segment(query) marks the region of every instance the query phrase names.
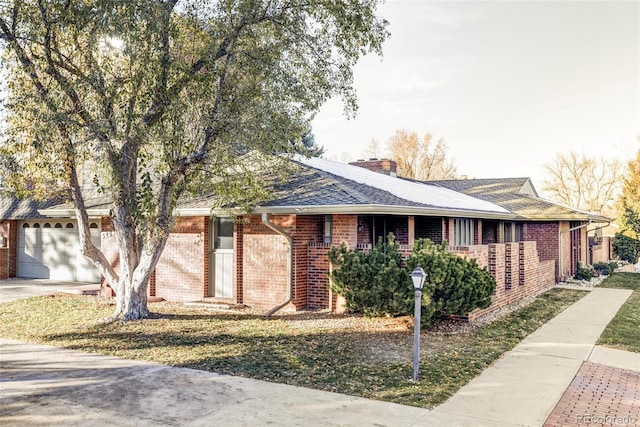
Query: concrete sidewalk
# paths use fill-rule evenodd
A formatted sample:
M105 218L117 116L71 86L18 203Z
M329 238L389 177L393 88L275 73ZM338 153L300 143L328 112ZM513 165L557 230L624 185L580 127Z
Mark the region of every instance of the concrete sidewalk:
M445 403L435 408L416 425L425 426L443 425L452 426L542 426L571 383L584 362L593 359L597 363L607 362L640 371L640 354L617 351L594 346L604 329L633 291L628 290L596 288L582 299L530 335L493 365L461 389Z

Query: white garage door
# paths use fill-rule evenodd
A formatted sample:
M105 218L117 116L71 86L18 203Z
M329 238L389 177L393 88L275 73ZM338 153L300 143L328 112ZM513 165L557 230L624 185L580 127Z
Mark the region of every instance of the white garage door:
M94 265L81 254L76 221L72 220L42 220L38 221L23 221L19 223L17 257L18 276L29 278L42 278L65 281L100 282L100 275ZM100 248L100 229L99 222L92 220L90 229L93 243Z

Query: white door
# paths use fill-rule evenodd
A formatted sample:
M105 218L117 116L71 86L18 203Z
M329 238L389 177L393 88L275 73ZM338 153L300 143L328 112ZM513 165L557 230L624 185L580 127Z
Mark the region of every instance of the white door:
M29 278L41 278L64 281L100 282L100 275L92 263L81 254L76 222L72 220L41 220L37 221L23 221L19 223L17 260L18 276ZM100 230L98 221L92 221L90 229L93 243L100 248Z
M229 218L216 218L212 223L212 258L213 283L211 296L219 298L233 298L233 282L234 262L233 239L233 220Z

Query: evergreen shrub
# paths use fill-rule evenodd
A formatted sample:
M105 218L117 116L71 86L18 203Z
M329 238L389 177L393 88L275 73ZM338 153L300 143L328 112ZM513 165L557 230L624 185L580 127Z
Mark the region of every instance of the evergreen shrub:
M379 243L368 253L357 250L349 250L344 243L339 247L333 247L328 254L331 262L335 268L331 274L333 291L343 296L350 311L361 312L366 316L381 316L386 315L395 316L407 314L412 311L414 298L413 290L409 274L406 269L402 267L403 259L398 250L399 246L390 235L388 244Z
M465 315L475 309L489 307L496 283L486 268L480 268L475 260L462 258L446 250L446 242L438 246L428 239L420 239L416 241L412 252L404 263L392 233L386 245L380 242L368 253L356 250L348 250L345 244L332 248L328 256L334 268L331 274L333 291L344 296L348 310L362 313L367 316L389 316L409 315L413 314L414 292L409 273L418 265L423 268L427 275L422 293L422 322L428 325L434 317L443 313L449 315Z
M640 240L635 239L625 235L621 233L616 233L613 242L613 246L614 254L620 259L628 262L632 264L636 264L640 255Z

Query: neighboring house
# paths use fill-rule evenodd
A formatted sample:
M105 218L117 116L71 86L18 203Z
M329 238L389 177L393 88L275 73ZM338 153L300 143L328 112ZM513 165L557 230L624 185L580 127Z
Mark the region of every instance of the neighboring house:
M357 166L314 158L297 160L300 169L285 182L274 185L274 199L233 220L223 211L212 212L214 198L202 197L180 203L175 211L175 225L150 282L149 295L176 301L209 301L246 305L266 309L337 309L338 299L331 293L327 273L330 268L327 253L330 247L344 242L350 247L366 250L392 232L407 254L416 238L429 238L437 243L447 240L456 254L475 258L481 266L487 266L498 284L491 309L540 292L555 284L556 260L537 253L559 241L558 231L523 224L522 233L517 234L524 217L499 203L447 188L442 184L413 182L394 177L394 162L373 160L368 163L388 174L377 173ZM88 212L100 235L98 242L107 257L117 264L117 249L106 207L99 199L87 199ZM73 224L74 211L66 204L38 210L52 223L67 221ZM20 230L26 222L18 221L13 227ZM109 295L110 289L103 283L103 291ZM537 229L543 237L532 234ZM16 275L24 275L19 267Z
M557 260L556 276L559 280L574 275L580 262L589 265L592 261L593 244L590 244L587 235L597 233L612 222L609 218L593 213L569 207L540 198L529 178L502 178L498 179L471 179L436 181L428 182L437 185L494 203L518 216L512 223L484 221L483 243L514 241L536 241L540 260Z
M592 265L599 262L607 262L614 258L613 243L616 234L620 232L620 226L613 221L610 225L597 229L588 236L589 242L589 248L590 254L589 263Z
M42 215L37 211L59 204L58 200L39 202L31 200L20 200L4 194L0 199L0 278L19 277L50 279L65 281L78 281L99 282L100 275L92 263L81 254L76 221L72 218L51 219ZM100 246L100 219L95 219L91 224L94 243Z

